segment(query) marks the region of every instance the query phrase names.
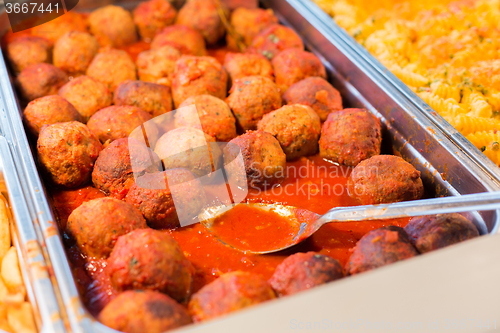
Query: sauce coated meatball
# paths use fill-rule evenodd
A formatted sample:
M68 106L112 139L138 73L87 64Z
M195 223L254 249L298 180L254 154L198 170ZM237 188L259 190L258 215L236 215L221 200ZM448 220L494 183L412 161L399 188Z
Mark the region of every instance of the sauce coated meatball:
M387 226L371 231L364 235L357 243L350 258L347 266L347 270L350 275L361 273L387 265L398 261L407 259L418 255L417 251L410 242L406 233L402 228L394 226Z
M80 76L75 78L61 87L58 93L59 95L69 101L78 111L83 118L85 124L93 114L99 110L111 105L112 101L111 93L106 85L88 76Z
M150 0L145 2L141 2L133 11L133 18L141 36L145 40L151 40L161 29L174 23L177 12L168 0Z
M138 229L119 237L107 261L107 272L114 287L119 291L134 289L151 290L162 292L180 302L186 301L190 295L191 291L193 268L191 263L187 260L177 242L170 236L164 232L151 229Z
M99 50L99 45L96 39L91 35L89 33L76 31L71 31L59 38L55 44L53 53L54 65L64 71L69 75L77 76L85 73L90 63Z
M479 232L474 224L466 218L459 214L443 214L413 218L405 228L410 240L420 253L424 253L462 242L479 236Z
M102 49L94 58L87 69L87 76L91 77L105 84L110 91L114 91L119 84L127 80L137 80L136 67L130 56L125 51L114 49Z
M133 206L123 201L112 198L98 198L84 203L74 210L69 216L66 228L68 234L74 238L80 250L85 254L91 257L100 258L107 258L110 254L118 238L136 229L142 229L147 228L146 221L138 210Z
M301 104L309 106L318 114L322 122L325 121L330 113L342 110L342 99L340 93L326 80L320 77L308 77L290 86L283 95L283 102L287 104Z
M79 122L73 121L72 122L58 123L48 125L43 127L38 137L37 146L38 156L42 169L46 172L50 179L54 184L66 187L77 187L86 183L89 181L94 163L102 149L102 145L91 132L87 126Z
M345 109L345 110L333 113L329 115L321 130L321 137L319 143L321 157L325 158L343 165L355 167L362 161L379 154L381 150L381 127L380 120L364 109Z
M129 290L120 294L110 302L106 306L99 315L99 321L105 325L115 330L127 333L160 333L186 325L191 323L192 321L185 308L166 295L158 292L145 290L137 291Z
M209 94L221 99L225 99L227 92L227 74L218 61L212 57L182 56L177 62L173 78L172 89L173 97L176 109L185 100L190 97L198 95Z
M73 11L69 11L61 16L55 19L45 23L41 25L35 26L32 30L32 34L36 36L43 37L49 40L54 43L62 36L67 33L71 31L76 31L87 32L87 23L86 19L82 14L76 13Z
M295 48L302 50L305 48L302 40L292 29L279 24L273 24L260 32L253 40L249 50L251 52L260 54L272 60L277 54L284 50Z
M146 219L149 226L156 229L165 229L178 227L181 222L185 222L191 219L197 215L206 202L206 196L200 181L187 169L170 169L161 173L147 174L141 177L137 178L136 182L130 189L125 200L135 206L143 215Z
M26 100L30 101L49 95L57 94L58 90L68 81L67 75L60 69L51 64L43 63L37 63L39 64L34 64L27 67L20 73L16 80L16 84L22 97Z
M126 10L121 7L112 5L105 6L95 10L89 15L88 20L91 33L94 35L101 46L122 47L137 41L137 34L132 15Z
M267 77L272 80L274 80L273 71L272 66L268 59L263 56L257 54L241 53L229 53L225 55L224 67L227 72L230 78L231 82L234 82L236 79L248 76L253 76L255 75Z
M130 188L135 182L135 178L141 176L146 173L156 172L161 170L160 160L154 152L136 140L128 138L122 138L114 141L101 151L95 163L92 175L92 181L94 185L104 193L118 199L124 199Z
M186 107L185 109L177 110L175 117L175 127L192 127L200 129L205 133L213 137L218 141L228 141L236 137L236 128L235 119L228 105L222 100L210 95L201 95L187 98L179 107L179 109ZM188 107L193 104L197 109Z
M28 104L23 113L24 119L27 127L29 131L34 137L38 137L39 132L43 126L56 123L74 121L82 121L82 118L73 105L63 98L57 95L52 95L40 98L33 101Z
M216 0L188 0L185 4L179 11L176 20L176 24L188 26L200 32L204 38L208 45L212 45L218 42L225 35L225 28L218 12L218 4ZM222 10L227 17L228 12L227 9L224 5L220 5L220 10Z
M166 45L155 49L144 51L139 54L136 61L139 79L143 81L166 85L170 87L172 83L172 79L177 60L181 57L181 53L176 48Z
M321 129L321 123L319 117L310 107L298 104L293 105L288 105L265 115L258 123L258 129L269 133L277 138L288 160L292 160L302 156L307 156L316 153L318 149L318 141Z
M348 180L348 185L349 195L356 198L364 205L396 202L419 199L423 196L424 190L422 181L420 177L420 172L410 164L400 157L389 155L376 155L359 163L353 170Z
M179 50L183 54L188 55L203 56L207 54L205 41L202 35L198 31L183 25L173 25L165 28L155 36L151 44L151 49L156 49L166 45L171 46Z
M249 76L236 79L230 91L230 96L225 100L232 110L236 118L238 126L243 130L253 130L257 128L258 121L266 114L281 107L282 102L279 90L273 81L267 77L257 76Z
M269 283L276 293L280 296L290 295L305 290L339 279L343 277L343 270L338 260L332 258L328 256L313 252L297 253L286 258L276 269L273 275L269 281Z
M254 305L276 298L271 288L261 276L245 272L235 271L223 275L209 284L200 289L197 293L192 296L188 309L195 322L211 319L232 312Z
M254 38L263 30L271 25L278 23L278 20L271 9L266 10L258 8L251 9L240 7L235 9L231 15L230 23L234 30L242 39L243 45L239 46L244 48L240 51L244 51L249 46L250 46ZM227 34L226 37L228 48L232 50L239 50L237 42L231 34Z
M288 49L279 53L272 59L272 63L275 75L275 80L277 85L280 89L282 94L284 94L290 86L308 77L317 77L326 78L326 71L324 66L318 57L311 53L300 49L294 48L296 49Z
M52 60L52 45L50 41L44 38L35 36L23 36L18 38L17 38L7 44L6 53L13 70L15 73L19 73L28 66L40 63L50 63Z

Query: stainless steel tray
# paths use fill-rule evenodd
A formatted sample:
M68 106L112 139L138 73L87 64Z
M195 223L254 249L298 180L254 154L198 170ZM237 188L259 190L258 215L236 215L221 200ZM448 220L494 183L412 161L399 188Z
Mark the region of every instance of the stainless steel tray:
M356 107L366 107L383 121L386 144L391 142L396 151L416 166L421 172L426 188L430 195L456 195L499 190L500 184L457 148L431 121L422 115L418 108L341 39L331 33L301 2L294 0L265 0L262 5L272 8L282 21L291 26L305 38L307 46L321 57L328 69L331 82L341 91L345 106ZM44 241L56 279L55 288L60 290L70 327L73 332L114 332L99 323L87 313L80 298L67 260L59 233L53 229L54 216L51 210L33 159L36 152L31 151L22 126L20 115L21 111L7 72L4 59L0 57L0 82L5 105L3 119L8 119L5 137L11 144L21 185L21 189L28 200L35 226L40 226L38 236ZM430 254L366 274L361 277L352 277L302 294L297 297L316 297L319 303L322 299L318 293L335 298L336 285L348 283L370 284L370 276L384 275L386 279L391 279L391 272L400 270L404 267L424 267L434 255ZM500 224L498 211L473 213L474 221L482 234L496 233ZM204 330L208 328L224 332L226 327L216 325L225 322L217 320L211 323L190 326L186 330ZM290 297L262 306L264 308L284 306L296 302L296 297ZM260 310L261 316L252 319L255 323L245 322L247 332L259 322L272 321ZM89 8L97 2L91 0L80 2L77 8ZM310 309L322 309L322 302L314 305L310 304ZM424 277L426 272L423 268L419 277ZM438 251L448 253L454 249ZM1 36L7 29L0 29ZM130 6L130 1L126 1L126 7ZM270 328L269 332L278 332ZM452 248L460 249L461 245Z

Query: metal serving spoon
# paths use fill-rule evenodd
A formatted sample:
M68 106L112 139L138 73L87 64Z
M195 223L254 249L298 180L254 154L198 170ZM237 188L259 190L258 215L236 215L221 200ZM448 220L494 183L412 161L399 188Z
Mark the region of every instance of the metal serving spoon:
M323 225L327 223L336 223L397 218L449 213L454 213L478 210L494 210L500 208L500 192L472 194L431 199L418 200L388 204L371 205L333 208L324 215L320 215L305 209L277 204L253 203L244 203L211 207L204 209L198 217L202 224L217 238L222 242L236 249L246 253L265 254L277 252L293 246L308 238L313 234ZM273 212L287 219L295 228L296 232L278 246L264 250L241 249L226 240L219 237L214 227L214 222L221 219L229 211L238 205L242 205L266 212Z

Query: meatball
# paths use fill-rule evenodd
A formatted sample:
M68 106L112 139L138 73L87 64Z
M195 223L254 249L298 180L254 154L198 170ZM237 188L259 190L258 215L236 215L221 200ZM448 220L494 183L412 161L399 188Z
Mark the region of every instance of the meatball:
M95 137L86 125L76 121L58 123L44 126L40 132L37 143L38 157L42 168L48 175L50 179L54 184L66 187L77 187L86 183L89 181L94 163L102 149L102 145Z
M227 33L226 38L228 48L232 50L238 50L242 47L241 51L243 51L249 46L250 46L253 40L261 31L270 26L278 23L278 20L271 9L266 10L258 8L249 9L241 7L235 9L231 16L230 23L236 34L241 37L241 42L239 46L233 35Z
M143 2L138 5L133 12L133 18L141 36L145 40L151 40L161 29L174 23L177 12L168 0L148 0L150 1Z
M146 173L152 173L157 171L161 171L161 164L160 160L155 153L145 146L134 139L128 138L122 138L114 141L101 151L95 163L92 175L92 181L95 186L104 193L118 199L124 199L129 190L134 183L136 178Z
M321 123L319 117L310 107L298 104L293 105L288 105L265 115L258 123L258 129L269 133L277 138L288 160L292 160L302 156L312 155L316 153L318 149L318 141L321 129Z
M99 50L99 45L96 39L91 35L89 33L76 31L71 31L59 38L54 46L54 52L53 56L54 60L54 65L58 67L70 75L77 76L85 73L90 63Z
M87 23L86 19L83 14L76 13L73 11L69 11L61 16L55 19L45 23L41 25L36 26L32 28L32 34L36 36L43 37L49 40L54 43L62 36L67 33L71 31L76 31L87 32Z
M270 59L272 59L281 51L293 48L300 50L304 50L304 45L302 39L292 29L279 24L272 24L260 32L253 40L249 49L250 52L260 54Z
M394 226L387 226L369 232L362 237L357 243L347 265L347 270L350 275L361 273L418 255L417 251L410 242L406 233L402 228Z
M139 54L136 61L139 79L143 81L166 85L170 87L171 85L176 62L181 57L181 53L175 48L169 45L165 45L156 49L144 51Z
M246 133L230 141L223 151L224 163L230 184L236 184L240 187L246 186L246 182L253 188L265 188L271 185L281 182L286 177L286 156L281 147L278 140L269 133L261 131L247 131ZM239 159L235 158L241 153L243 160L243 166L239 165ZM245 169L245 175L240 171Z
M274 71L276 84L280 89L282 94L284 94L290 86L308 77L317 77L326 78L326 70L320 59L311 53L296 48L294 49L288 49L277 54L272 60L272 64Z
M274 80L273 71L271 64L265 57L257 54L239 53L229 53L225 55L224 67L228 74L232 83L237 79L248 76L253 76L255 75L267 77L272 80Z
M60 69L50 64L44 63L37 63L39 64L28 65L19 75L16 80L16 84L22 97L26 100L30 101L49 95L57 94L59 88L63 86L68 80L67 75Z
M208 45L215 45L225 34L225 28L218 11L220 9L227 18L228 14L228 11L226 7L215 0L191 0L186 2L184 6L179 11L176 20L176 24L188 26L200 32L204 38Z
M353 170L348 180L348 190L350 196L356 198L364 205L373 204L388 203L419 199L423 196L424 190L422 181L420 177L420 172L410 164L400 157L389 155L376 155L359 163Z
M165 169L178 168L185 168L189 170L198 177L209 175L214 170L218 170L221 166L221 152L218 145L214 143L215 139L201 130L193 127L180 127L166 133L160 137L155 148L157 155L162 159Z
M148 113L137 107L131 106L110 106L99 111L90 118L87 124L89 128L102 143L109 143L117 139L124 138L132 134L135 129L142 125L147 134L147 139L151 147L153 148L158 138L158 130L154 122L149 121L152 119ZM143 143L142 131L140 137L133 137Z
M290 86L283 95L283 102L287 104L301 104L309 106L318 114L322 122L325 121L330 113L342 110L342 101L340 93L327 81L320 77L308 77Z
M452 214L443 214L413 218L405 228L411 242L417 249L420 253L424 253L468 240L479 236L479 232L474 224L466 218L459 214L454 213Z
M328 159L339 164L354 167L364 160L376 155L379 155L381 151L381 124L379 119L364 109L345 109L345 110L330 114L323 125L319 142L320 153L321 157Z
M124 50L110 49L104 49L103 51L98 53L90 64L87 70L87 75L105 84L110 91L114 91L119 84L127 80L137 80L136 70L136 66L128 54Z
M151 49L156 49L166 45L171 46L179 50L183 54L188 55L203 56L207 54L205 41L202 35L198 31L183 25L173 25L165 28L155 36L151 44Z
M206 202L205 193L200 181L187 169L170 169L161 173L147 174L138 178L135 183L130 189L125 200L135 206L145 217L149 226L156 229L162 229L175 228L180 224L185 225L198 215L199 212Z
M278 88L272 80L266 77L260 76L249 76L236 79L230 91L230 96L225 100L232 110L236 118L238 126L244 130L253 130L257 128L258 121L266 114L281 107L282 100Z
M136 229L142 229L147 228L146 221L138 210L133 206L123 201L112 198L98 198L84 203L74 210L69 216L66 228L69 235L75 239L76 243L81 251L88 256L98 258L107 258L110 254L118 238Z
M88 76L80 76L75 78L60 88L58 94L73 104L83 118L83 122L87 122L92 115L99 110L111 105L112 101L112 97L110 92L106 85Z
M142 291L129 290L120 294L114 299L109 302L99 315L99 321L110 328L121 332L132 333L160 333L192 323L192 321L185 308L166 295L158 292L146 290Z
M13 71L17 74L29 66L40 63L51 63L52 59L52 46L49 40L41 37L31 36L23 36L13 40L13 41L7 44L6 55L12 67Z
M82 121L82 118L73 105L63 98L57 95L52 95L40 98L33 101L28 104L23 113L25 122L28 130L34 137L38 137L40 131L43 126L56 123L74 121Z
M177 61L173 77L172 90L175 106L177 109L183 101L192 96L207 94L212 95L221 99L225 98L227 93L227 74L220 64L215 58L207 57L183 56Z
M204 130L202 131L219 141L228 141L236 137L236 128L235 119L228 105L222 100L210 95L198 95L186 99L180 106L175 115L175 127L193 127ZM195 108L189 106L194 104Z
M274 291L280 296L290 295L305 290L339 279L343 277L343 270L339 261L328 256L313 252L297 253L286 258L276 269L269 282Z
M197 293L193 295L189 304L188 309L195 322L198 322L219 316L270 300L275 298L274 292L263 278L259 275L249 273L240 271L234 271L223 275L209 284L200 289Z
M191 263L187 260L177 242L170 236L164 232L151 229L138 229L119 237L107 261L107 272L114 287L119 291L134 289L155 290L166 294L180 302L186 301L190 296L193 277L193 268Z
M112 5L108 5L95 10L89 15L88 20L90 30L101 46L122 47L137 41L137 34L132 15L126 10L121 7Z

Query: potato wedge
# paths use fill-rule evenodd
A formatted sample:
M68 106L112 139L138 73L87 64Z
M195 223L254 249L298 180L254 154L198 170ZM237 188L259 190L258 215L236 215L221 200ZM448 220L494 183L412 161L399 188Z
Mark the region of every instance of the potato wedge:
M25 302L18 306L12 306L7 309L7 317L9 326L17 333L35 333L37 332L35 323L33 315L33 311L30 302Z
M3 258L1 268L1 275L6 286L10 293L21 293L25 296L26 292L23 282L19 265L17 254L15 247L11 247Z
M0 276L0 303L4 302L5 297L6 297L9 292L2 278Z
M3 258L11 246L11 239L9 221L9 214L8 210L4 196L0 194L0 261L2 257Z

